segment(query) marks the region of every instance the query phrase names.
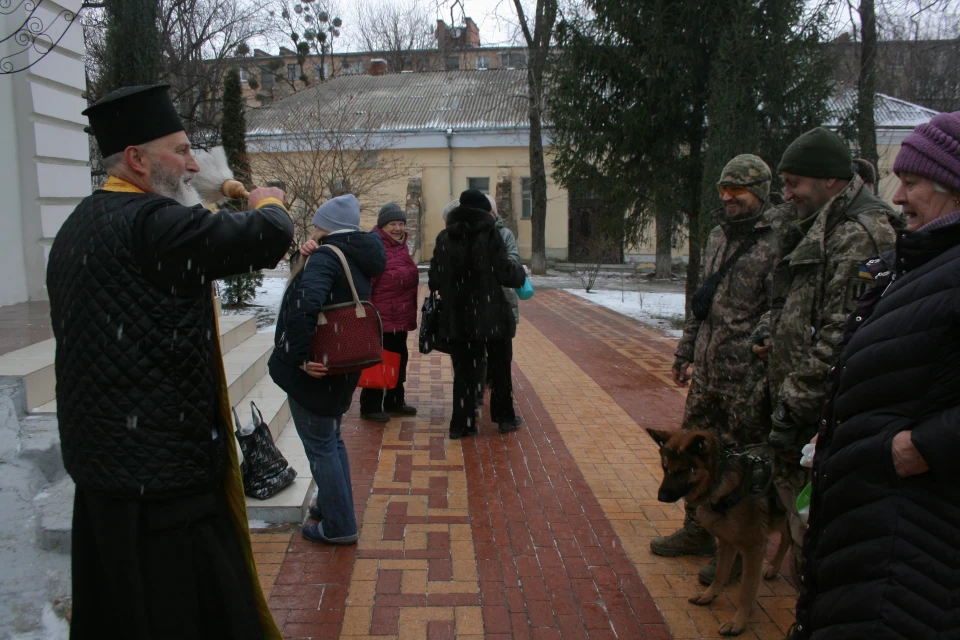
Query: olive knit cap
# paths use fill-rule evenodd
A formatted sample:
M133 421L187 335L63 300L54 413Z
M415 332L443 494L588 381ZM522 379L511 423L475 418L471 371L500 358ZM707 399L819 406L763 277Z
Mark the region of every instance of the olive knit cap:
M772 175L768 165L758 156L750 154L741 154L729 161L722 171L718 185L742 186L762 201L766 201L769 195L771 185Z
M789 173L802 176L825 179L834 178L848 180L852 178L854 173L851 153L846 143L837 135L822 127L817 127L801 135L788 146L781 159L777 173Z

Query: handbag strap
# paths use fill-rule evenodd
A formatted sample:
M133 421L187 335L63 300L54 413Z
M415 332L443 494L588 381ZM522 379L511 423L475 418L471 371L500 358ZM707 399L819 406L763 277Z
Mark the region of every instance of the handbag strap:
M353 299L356 306L356 316L359 318L366 318L366 312L358 295L352 276L352 274L345 256L339 248L331 245L320 245L317 250L318 251L323 248L327 248L333 251L340 261L350 288ZM321 308L318 318L317 325L327 325L327 319ZM306 262L303 269L306 270ZM309 256L307 261L309 263Z

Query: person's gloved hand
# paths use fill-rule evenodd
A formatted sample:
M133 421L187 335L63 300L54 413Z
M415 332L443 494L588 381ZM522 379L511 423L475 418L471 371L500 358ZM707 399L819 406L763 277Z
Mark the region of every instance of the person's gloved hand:
M772 428L768 440L769 445L781 459L791 462L797 462L800 458L800 446L796 441L800 428L794 423L786 406L781 401L777 406L772 417Z

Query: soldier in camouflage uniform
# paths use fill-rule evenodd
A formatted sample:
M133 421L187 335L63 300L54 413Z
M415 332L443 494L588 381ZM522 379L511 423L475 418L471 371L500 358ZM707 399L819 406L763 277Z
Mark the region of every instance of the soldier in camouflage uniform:
M762 443L767 433L761 429L746 430L729 420L730 401L752 393L755 386L747 388L743 383L751 366L760 361L752 352L750 336L760 317L770 309L772 276L779 254L775 231L767 215L773 209L770 201L771 171L762 159L754 155L745 154L734 157L722 171L718 185L725 213L721 223L711 231L704 253L703 278L705 283L729 261L730 267L717 283L709 310L701 320L692 314L677 348L673 374L678 385L691 384L682 427L686 429L707 429L726 435L739 444ZM668 536L657 537L651 543L651 552L662 556L711 555L716 554L716 541L698 524L696 509L688 506L683 528ZM716 563L710 563L700 578L706 583L711 582Z
M769 443L779 456L780 472L774 483L789 516L795 559L799 557L805 526L796 511L796 498L809 480L807 471L798 465L802 447L815 435L825 399L825 381L847 314L854 310L866 280L859 275L867 260L894 246L895 233L891 223L897 216L890 207L874 195L855 174L847 146L837 135L818 127L800 136L786 149L778 169L785 184L785 198L796 206L797 219L781 237L782 258L773 277L773 306L758 325L753 337L757 352L768 357L768 381L773 411Z

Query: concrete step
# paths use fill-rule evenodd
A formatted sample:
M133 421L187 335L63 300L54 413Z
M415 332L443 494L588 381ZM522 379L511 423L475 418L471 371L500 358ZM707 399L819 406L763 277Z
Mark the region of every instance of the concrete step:
M47 487L33 499L36 516L37 528L37 546L45 550L54 551L69 554L71 549L72 514L75 491L75 485L71 478L65 477L59 481Z
M242 424L234 426L238 427L247 424L251 421L250 408L250 403L254 402L260 411L265 422L268 426L275 441L278 439L291 419L286 393L273 382L269 375L265 375L241 401L234 406Z
M28 410L34 413L56 413L54 362L55 340L48 340L32 346L0 356L0 376L6 375L22 377L26 385ZM256 334L256 320L255 316L239 315L220 317L221 350L227 354Z
M55 483L61 480L66 474L63 464L57 419L55 415L45 414L31 414L22 418L20 424L20 441L19 458L31 461L41 470L47 482Z
M248 497L246 499L248 518L256 524L262 523L273 524L300 524L304 522L315 491L315 486L301 441L291 420L283 428L279 437L275 438L276 444L288 462L297 472L297 477L291 485L268 500L259 500Z
M272 334L266 333L256 333L225 354L223 358L225 372L231 406L237 406L240 413L240 403L257 385L267 374L267 362L274 348L274 338Z

